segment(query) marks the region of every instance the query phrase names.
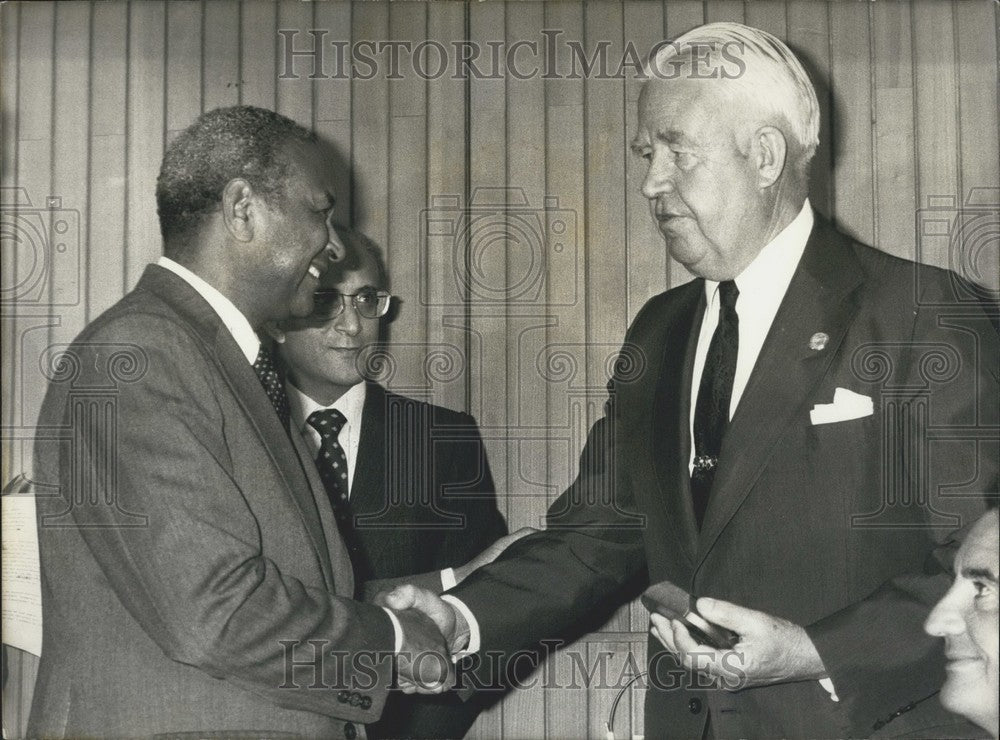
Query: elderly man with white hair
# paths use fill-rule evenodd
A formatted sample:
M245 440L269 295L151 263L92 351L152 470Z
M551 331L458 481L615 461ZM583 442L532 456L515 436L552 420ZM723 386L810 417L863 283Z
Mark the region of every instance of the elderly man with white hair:
M809 204L807 173L820 136L817 96L798 58L775 36L737 24L719 22L695 29L662 48L648 67L632 149L647 164L642 189L668 252L697 278L651 299L630 325L603 418L591 429L576 481L549 510L547 530L526 538L440 599L415 587L400 588L385 599L393 607L417 606L433 617L455 644L477 654L484 676L491 670L491 650L509 654L541 638L561 636L583 617L619 604L626 584L646 579L681 594L680 605L654 616L649 651L644 733L649 737L842 737L944 726L953 721L931 697L940 683L941 655L921 623L948 583L942 567L924 568L948 550L948 533L980 515L997 486L998 334L972 288L949 272L914 264L858 243L834 230ZM687 592L700 617L736 635L714 648L679 618L688 609Z

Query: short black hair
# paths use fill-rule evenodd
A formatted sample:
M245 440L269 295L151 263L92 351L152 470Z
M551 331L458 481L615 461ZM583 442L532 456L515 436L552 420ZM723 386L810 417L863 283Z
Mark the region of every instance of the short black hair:
M176 257L188 239L195 235L205 216L219 207L224 187L233 179L242 178L248 181L255 192L266 198L284 190L289 162L286 145L295 141L312 143L317 140L314 134L294 121L271 110L250 106L234 106L205 112L167 146L157 181L156 195L160 226L166 257Z

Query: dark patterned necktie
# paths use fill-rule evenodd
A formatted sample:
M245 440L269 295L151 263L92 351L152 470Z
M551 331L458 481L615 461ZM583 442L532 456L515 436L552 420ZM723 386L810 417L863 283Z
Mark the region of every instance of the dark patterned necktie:
M360 571L363 556L358 538L354 530L353 514L350 504L348 471L346 454L338 439L339 434L346 422L344 415L337 409L316 410L308 416L307 422L320 434L321 444L316 460L316 465L331 504L341 536L348 550L356 574Z
M274 363L270 353L262 344L252 366L283 426L287 431L289 427L290 407L283 380Z
M719 283L720 309L719 322L711 339L701 380L695 409L694 430L695 459L691 479L691 485L695 516L699 529L702 525L719 460L724 435L729 422L729 416L739 343L739 321L735 306L739 292L734 280Z

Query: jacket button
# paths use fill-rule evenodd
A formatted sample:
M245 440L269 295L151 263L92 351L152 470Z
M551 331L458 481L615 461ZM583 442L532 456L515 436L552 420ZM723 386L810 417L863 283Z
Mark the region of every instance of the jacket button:
M370 696L364 696L361 701L361 709L366 710L370 708L372 704L372 700Z
M362 697L357 693L355 692L351 694L350 701L351 706L360 706L362 702Z
M347 703L349 699L348 691L344 690L340 690L337 695L337 700L341 703Z
M693 714L699 714L702 708L702 701L698 698L691 698L688 703L689 711Z
M355 725L349 722L344 724L344 737L348 740L354 740L357 736L357 731Z

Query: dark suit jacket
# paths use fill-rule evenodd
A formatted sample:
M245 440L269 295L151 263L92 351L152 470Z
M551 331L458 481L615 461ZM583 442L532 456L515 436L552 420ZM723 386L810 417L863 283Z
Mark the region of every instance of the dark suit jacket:
M815 680L734 691L702 691L655 642L650 642L651 685L646 698L645 735L700 737L709 708L716 737L865 737L898 708L931 694L943 681L941 644L922 632L922 622L950 579L946 574L926 575L923 570L953 529L972 522L984 508L984 493L997 491L998 339L996 327L971 292L950 273L901 260L849 240L819 218L728 429L703 528L695 528L688 473L690 392L694 350L705 303L703 281L697 280L655 297L641 311L628 332L605 416L590 432L577 481L550 509L548 531L517 542L500 560L470 577L454 591L479 618L484 649L510 650L565 631L579 616L599 607L620 584L647 566L650 581L670 580L697 595L710 595L780 616L807 627L841 700L834 704ZM813 427L809 412L814 405L831 403L838 386L872 397L875 413L869 417ZM819 331L830 337L822 349L810 349L810 338Z
M391 681L391 664L373 654L393 652L393 626L382 608L354 601L351 566L314 468L281 425L250 364L210 306L185 282L162 267L150 266L133 292L84 329L53 376L39 422L34 478L43 493L38 498L44 620L43 649L29 726L29 736L132 736L162 733L228 731L243 734L293 732L312 736L351 737L381 713ZM350 660L364 651L373 653L369 666Z
M364 583L369 596L380 580L402 578L417 573L435 573L444 568L462 565L507 532L505 521L498 510L494 486L485 451L474 419L469 415L391 393L375 383L368 383L361 427L361 437L351 492L351 504L360 552L351 552L356 578ZM426 697L391 695L380 721L368 729L372 737L463 737L481 709L480 701L462 702L454 695ZM440 591L440 580L430 586Z

